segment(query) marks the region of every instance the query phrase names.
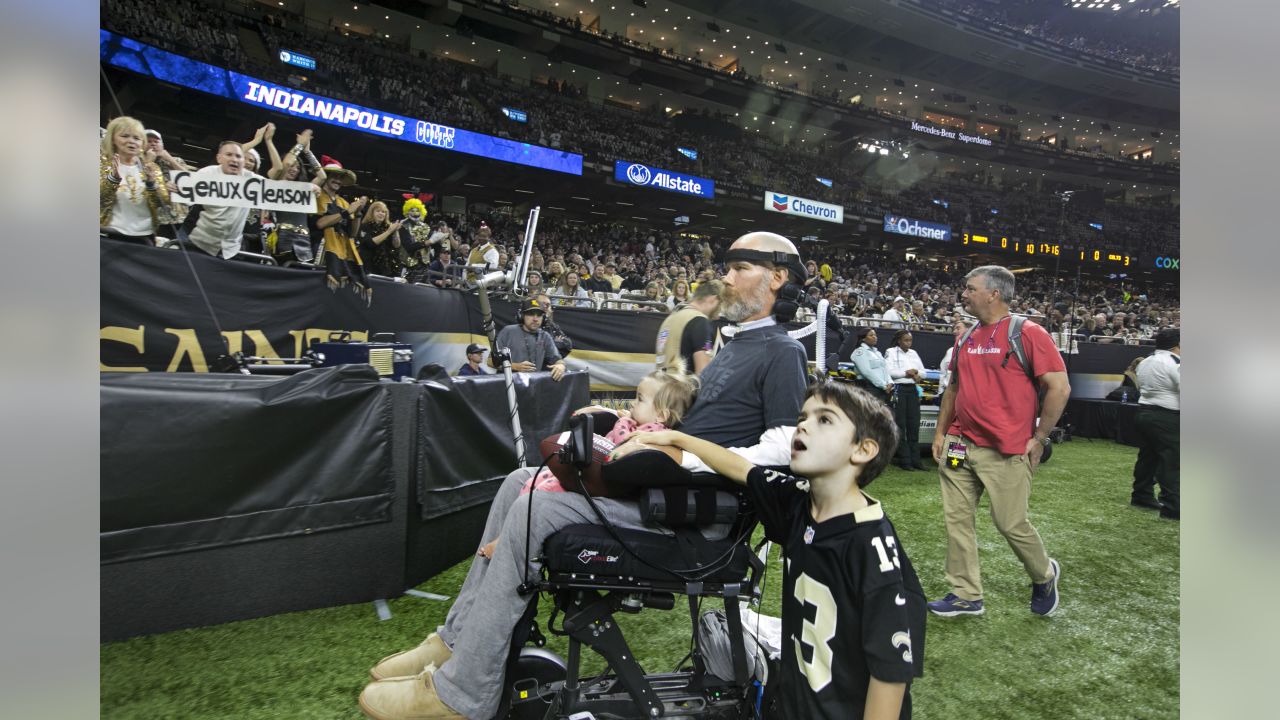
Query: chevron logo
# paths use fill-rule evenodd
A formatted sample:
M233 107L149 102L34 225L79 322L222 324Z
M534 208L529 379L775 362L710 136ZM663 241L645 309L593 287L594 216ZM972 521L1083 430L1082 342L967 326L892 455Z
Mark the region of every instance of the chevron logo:
M772 204L774 209L780 211L786 211L789 204L789 197L784 195L779 195L775 193L773 196Z

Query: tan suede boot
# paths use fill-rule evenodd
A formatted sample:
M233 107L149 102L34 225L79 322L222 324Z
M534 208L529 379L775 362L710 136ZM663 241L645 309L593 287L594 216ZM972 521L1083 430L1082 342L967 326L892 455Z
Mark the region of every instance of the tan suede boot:
M467 720L464 716L455 712L439 699L433 681L434 665L430 665L415 677L397 677L373 682L366 686L359 698L359 707L365 715L376 720Z
M422 672L426 666L433 664L438 668L451 658L451 651L447 645L436 633L433 633L415 648L385 657L368 672L374 681L398 677L415 676Z

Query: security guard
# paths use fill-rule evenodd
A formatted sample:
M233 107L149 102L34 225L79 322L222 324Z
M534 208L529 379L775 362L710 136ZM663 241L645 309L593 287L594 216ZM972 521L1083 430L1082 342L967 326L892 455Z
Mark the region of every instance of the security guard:
M1139 454L1134 467L1134 478L1131 502L1135 506L1159 509L1161 517L1177 521L1180 517L1179 489L1180 475L1180 328L1167 328L1157 332L1155 353L1141 362L1136 373L1140 396L1135 422L1140 442ZM1158 483L1160 487L1159 501L1155 496L1153 486Z

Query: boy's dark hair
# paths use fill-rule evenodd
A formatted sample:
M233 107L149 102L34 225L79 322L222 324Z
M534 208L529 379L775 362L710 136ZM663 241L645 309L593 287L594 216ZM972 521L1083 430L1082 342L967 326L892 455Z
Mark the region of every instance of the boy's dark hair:
M875 440L879 446L878 454L861 469L857 481L859 487L865 487L883 472L897 449L899 434L893 415L885 404L863 389L850 384L838 382L817 382L808 387L805 400L816 397L839 408L854 425L854 444L869 438Z

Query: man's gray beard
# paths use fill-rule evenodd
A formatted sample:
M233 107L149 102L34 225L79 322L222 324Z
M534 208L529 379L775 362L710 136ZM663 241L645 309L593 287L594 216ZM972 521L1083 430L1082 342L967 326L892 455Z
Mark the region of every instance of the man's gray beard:
M735 300L721 309L721 317L732 323L738 323L763 311L769 301L767 286L762 283L756 289L752 297L748 298L735 292Z

